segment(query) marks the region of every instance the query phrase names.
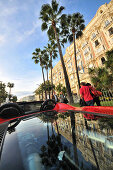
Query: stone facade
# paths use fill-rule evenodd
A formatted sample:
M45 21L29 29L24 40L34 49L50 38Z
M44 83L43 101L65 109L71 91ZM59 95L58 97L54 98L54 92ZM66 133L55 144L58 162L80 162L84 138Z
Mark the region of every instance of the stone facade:
M106 57L105 55L106 51L111 50L113 47L113 0L111 0L109 4L106 3L99 8L94 17L89 23L84 30L83 33L82 37L76 40L76 49L77 61L79 73L80 81L88 82L91 83L90 77L88 73L88 68L100 67L103 66L103 62L105 61ZM77 81L75 68L74 49L73 42L69 47L67 47L65 55L63 56L65 64L69 79L71 88L74 95L78 90ZM53 82L56 86L60 83L64 85L65 85L65 82L62 68L60 60L53 69ZM50 78L50 74L49 72L49 76Z

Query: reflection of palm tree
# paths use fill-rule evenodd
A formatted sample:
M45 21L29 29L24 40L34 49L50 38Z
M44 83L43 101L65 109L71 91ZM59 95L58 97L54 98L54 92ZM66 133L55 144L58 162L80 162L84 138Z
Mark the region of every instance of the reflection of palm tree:
M96 156L92 143L91 139L88 138L92 151L95 161L96 165L97 165L97 169L99 170L100 169L99 166ZM87 124L87 121L84 117L86 129L89 130L89 128Z
M58 155L58 154L60 151L62 147L61 140L60 141L60 136L56 135L58 136L53 135L50 137L49 135L49 141L47 141L47 146L44 146L44 144L41 148L41 152L40 156L42 157L42 163L46 166L51 166L56 163Z
M61 135L59 133L55 136L53 128L52 121L51 124L52 134L50 137L49 131L48 120L47 122L47 133L48 139L46 143L47 143L47 146L43 145L41 147L41 151L40 155L42 159L42 163L46 166L51 166L55 165L55 164L57 161L59 152L64 149L61 141Z
M47 130L48 142L49 140L49 131L48 120L47 122Z
M72 139L74 152L75 166L76 164L78 168L79 166L79 164L77 152L76 139L75 126L75 116L74 112L71 112L70 116L71 120L71 124L72 134Z

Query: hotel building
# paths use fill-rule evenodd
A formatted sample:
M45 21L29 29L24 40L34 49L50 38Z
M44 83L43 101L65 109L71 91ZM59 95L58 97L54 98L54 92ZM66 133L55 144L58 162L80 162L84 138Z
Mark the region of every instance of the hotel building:
M91 81L90 76L88 73L88 68L101 67L103 66L104 62L106 59L105 53L113 48L113 0L111 0L108 5L107 3L106 3L99 8L94 17L84 29L82 37L76 40L76 52L78 69L79 73L80 81L88 82L90 83ZM70 84L73 94L77 94L78 89L75 66L74 49L73 43L68 47L67 47L65 55L63 56L67 72L69 79ZM59 61L55 66L53 69L53 82L56 86L60 83L64 85L65 85L65 82L62 68L61 61ZM50 72L49 74L49 79L50 77Z

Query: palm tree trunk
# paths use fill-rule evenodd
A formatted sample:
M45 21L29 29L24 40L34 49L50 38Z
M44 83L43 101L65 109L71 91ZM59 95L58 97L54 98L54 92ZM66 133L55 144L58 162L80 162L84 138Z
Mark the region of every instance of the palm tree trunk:
M52 97L53 95L53 83L52 70L52 52L50 55L51 67L51 78L52 90Z
M47 82L48 80L48 68L46 69L47 73Z
M73 33L73 39L74 45L74 49L75 63L76 73L78 85L79 90L80 89L80 81L78 71L77 63L76 54L76 50L75 37L75 33ZM79 91L78 89L78 95L80 95Z
M43 100L43 89L42 91L42 102Z
M40 92L39 94L39 102L40 100Z
M63 57L61 47L59 41L59 39L57 35L56 28L57 27L53 26L54 32L55 30L55 34L57 41L57 43L59 51L61 61L64 74L64 77L67 90L67 94L69 101L69 103L73 103L73 97L71 91L70 85L67 73L66 68L65 66Z
M11 86L9 89L9 95L11 95Z
M48 142L50 138L49 131L48 120L47 123L47 130Z
M44 85L46 88L45 84L45 80L43 68L42 66L42 72L44 84ZM47 101L47 96L46 89L45 90L45 98Z
M48 67L47 70L47 82L49 83L48 71ZM48 86L47 92L49 93L49 100L50 98L50 91Z
M9 101L11 101L11 87L9 87Z

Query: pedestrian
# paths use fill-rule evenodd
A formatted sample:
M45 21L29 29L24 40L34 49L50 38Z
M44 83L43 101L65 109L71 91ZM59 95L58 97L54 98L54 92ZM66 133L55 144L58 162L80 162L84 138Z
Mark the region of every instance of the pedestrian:
M63 101L66 105L68 102L68 100L66 96L64 96L64 101Z
M94 103L92 95L90 93L90 89L88 85L87 87L85 82L81 82L80 85L81 86L80 91L80 97L82 100L83 98L87 106L94 106Z
M55 102L58 102L58 98L54 90L54 93L52 97L53 100L55 100Z
M60 103L63 103L64 101L64 96L61 90L59 98L60 99Z
M90 94L92 95L94 103L96 103L97 106L101 106L99 96L101 96L103 94L99 91L98 91L93 87L92 86L90 83L88 83L85 85L90 87Z

